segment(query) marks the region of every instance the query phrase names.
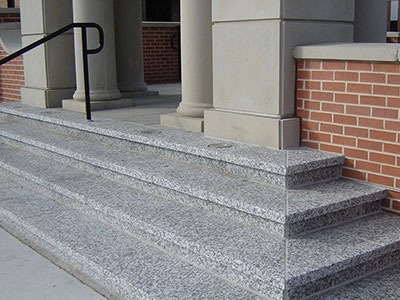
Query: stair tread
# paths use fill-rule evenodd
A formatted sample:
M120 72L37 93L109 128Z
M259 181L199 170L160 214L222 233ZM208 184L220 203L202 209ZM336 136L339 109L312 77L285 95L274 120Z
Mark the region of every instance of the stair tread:
M0 213L3 217L1 222L8 222L23 231L29 233L31 241L34 245L62 258L62 260L73 268L115 292L119 292L124 299L262 299L245 290L216 277L211 274L179 260L168 254L116 229L43 197L32 195L0 200Z
M339 226L288 240L267 233L211 214L195 208L159 198L159 197L117 184L101 178L88 175L84 172L27 152L18 150L1 144L0 153L1 163L10 165L53 184L52 188L57 187L64 190L99 209L103 209L117 217L143 222L153 227L157 234L173 234L176 241L184 244L190 242L193 250L232 266L238 270L283 289L286 281L287 286L298 286L324 277L336 272L361 263L400 247L397 243L400 238L400 220L391 216L380 214L376 216L354 221L350 224ZM385 222L392 232L382 232L382 236L370 234L370 231L362 232L362 228L368 228L377 222ZM386 240L379 242L385 236ZM287 252L287 261L284 259ZM359 227L361 232L355 230ZM285 264L287 273L285 277Z
M118 148L96 143L47 130L38 130L25 125L13 122L2 124L0 135L22 141L61 154L71 156L77 159L152 183L195 197L206 200L282 224L304 220L340 210L367 202L371 202L381 199L385 196L385 189L344 179L336 180L288 190L227 174L211 169L201 168L187 163L164 159L143 153L130 151L128 156L128 150L122 151Z
M104 119L97 119L93 122L87 122L80 113L71 112L59 109L43 110L39 108L18 104L0 103L0 112L11 114L60 125L127 140L157 147L204 157L216 160L265 171L284 175L293 174L334 165L343 164L344 160L343 155L333 153L318 151L303 147L290 150L278 150L262 146L252 145L230 141L231 148L214 148L209 146L227 142L216 138L205 137L200 134L162 127L155 128L128 122Z

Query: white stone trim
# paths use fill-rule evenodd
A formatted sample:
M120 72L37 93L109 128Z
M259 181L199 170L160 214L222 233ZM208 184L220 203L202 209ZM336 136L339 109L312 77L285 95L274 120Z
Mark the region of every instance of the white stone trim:
M400 32L390 31L389 33L388 31L386 36L389 38L399 38L400 36Z
M293 53L294 58L299 59L315 59L338 60L368 61L389 62L399 62L400 44L392 43L328 43L326 44L319 44L295 47Z

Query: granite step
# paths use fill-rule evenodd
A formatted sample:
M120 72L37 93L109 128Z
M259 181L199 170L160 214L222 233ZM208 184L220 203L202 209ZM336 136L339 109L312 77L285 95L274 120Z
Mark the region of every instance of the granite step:
M285 151L276 150L265 147L246 144L205 137L199 134L162 127L148 127L132 123L103 119L97 119L93 122L88 122L84 119L82 114L57 109L45 110L20 104L0 103L0 113L2 117L36 126L58 130L69 134L94 140L128 149L191 163L247 178L256 180L282 187L295 187L333 179L340 177L344 159L342 155L312 150L304 147Z
M3 120L0 132L0 140L13 146L28 150L97 175L101 175L111 180L123 183L141 190L153 193L168 199L177 200L228 217L236 219L249 225L264 229L279 235L289 237L351 220L355 218L379 211L379 204L386 194L385 190L370 185L343 179L339 179L298 188L286 189L231 175L218 171L134 151L125 150L48 130L38 130L25 124ZM16 169L24 168L22 160L7 159L16 164ZM7 149L2 149L2 157L6 158Z
M23 239L36 249L50 257L65 268L85 278L90 278L91 283L101 287L106 286L107 290L128 292L137 297L138 292L155 293L160 296L152 299L253 299L302 299L376 272L400 262L400 218L381 213L343 225L291 239L278 238L241 226L224 227L224 222L204 224L213 219L211 215L204 214L205 222L197 218L190 207L192 215L186 215L167 221L170 216L164 215L170 207L159 207L149 219L157 220L155 226L164 226L168 231L175 221L176 231L180 225L182 234L187 229L186 236L191 236L198 244L202 244L210 259L219 260L227 264L227 258L236 259L234 268L243 272L243 276L240 281L229 272L229 267L222 267L217 273L225 271L224 278L240 283L227 288L226 283L214 276L216 268L209 268L203 260L196 260L184 253L169 256L159 248L155 249L140 235L133 235L126 226L122 232L113 223L111 227L101 222L108 222L107 218L98 219L81 213L79 204L72 208L34 194L30 190L0 179L0 189L8 191L0 195L0 224ZM62 170L48 173L48 177L71 179L71 174L66 174ZM118 208L137 209L134 202L131 206L123 199L112 205ZM206 289L198 297L176 296L176 292L194 292L196 296L202 289ZM189 261L198 268L190 267L190 272L185 268L181 270L182 263L189 268L183 261ZM241 294L246 286L253 294ZM231 292L233 296L215 293L216 288L220 293ZM215 289L207 290L211 279L211 286L218 285ZM252 271L251 280L246 280L246 275ZM201 270L207 270L207 281L203 283L205 272ZM171 298L164 295L165 291L171 291ZM84 180L82 176L75 179L75 183ZM164 262L174 261L165 267ZM174 279L173 283L167 282L169 278ZM251 268L247 265L248 261L253 264ZM200 251L194 247L191 251ZM223 285L222 292L218 286ZM148 198L142 201L153 201ZM108 200L98 200L103 203ZM131 211L131 217L136 212Z
M17 187L18 192L14 194L1 195L0 202L0 225L49 259L112 300L147 299L159 300L172 299L238 299L268 299L218 277L208 271L196 267L192 264L179 259L152 245L136 237L129 235L106 224L42 196L30 192L22 196L22 187ZM8 191L12 189L9 182L2 181L0 186L8 186Z

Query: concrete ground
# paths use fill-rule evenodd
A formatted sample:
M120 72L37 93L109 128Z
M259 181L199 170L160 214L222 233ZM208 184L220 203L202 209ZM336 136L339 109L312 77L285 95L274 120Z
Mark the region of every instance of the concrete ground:
M160 96L154 96L139 98L135 99L136 105L132 107L119 109L115 109L92 112L93 118L107 118L136 123L149 126L160 124L160 114L164 114L176 112L176 110L181 100L181 83L150 85L147 88L152 91L158 91Z
M101 296L93 290L43 257L8 233L0 228L0 299L5 300L106 300Z

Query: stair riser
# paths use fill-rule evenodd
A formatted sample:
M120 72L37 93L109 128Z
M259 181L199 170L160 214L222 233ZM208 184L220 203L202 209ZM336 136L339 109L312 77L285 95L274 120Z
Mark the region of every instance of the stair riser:
M290 175L284 175L265 171L249 167L241 166L236 164L213 159L184 152L176 151L136 142L90 132L60 125L12 115L0 113L1 116L9 120L17 121L26 124L40 128L54 130L77 137L84 138L110 145L116 146L134 151L149 153L171 159L196 164L201 166L218 170L230 174L255 180L269 184L283 187L292 188L330 180L339 178L341 175L342 165L336 165L329 167L320 168L315 170L302 172Z
M179 201L197 208L204 209L212 212L267 231L280 236L292 237L322 228L349 221L354 218L380 211L380 205L375 201L369 203L367 198L363 204L348 208L342 211L327 213L318 217L286 225L241 211L238 207L229 207L230 203L215 203L211 196L200 193L195 195L189 194L189 189L184 188L176 190L178 186L172 183L160 182L163 186L151 179L144 179L136 174L132 174L126 175L118 172L117 169L109 169L113 166L97 166L95 162L89 163L66 156L66 155L57 153L8 138L0 137L0 141L31 152L48 157L52 159L73 167L101 176L118 183L123 183L131 187L158 195L164 198L171 200ZM218 201L221 199L214 199Z

